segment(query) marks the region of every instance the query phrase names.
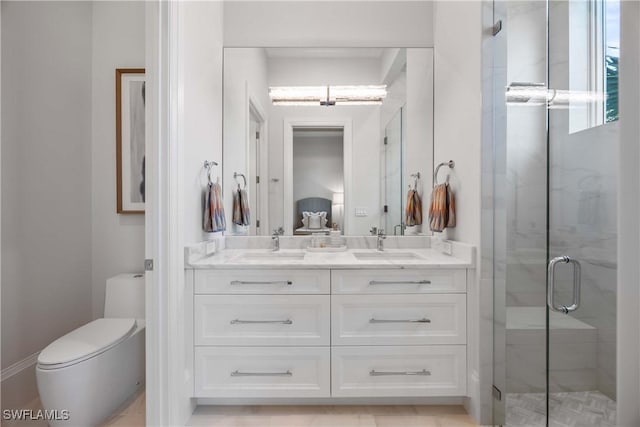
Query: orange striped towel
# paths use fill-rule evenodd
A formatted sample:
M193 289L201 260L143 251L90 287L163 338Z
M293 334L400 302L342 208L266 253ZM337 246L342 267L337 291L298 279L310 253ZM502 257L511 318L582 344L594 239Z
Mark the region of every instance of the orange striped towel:
M447 227L455 227L456 223L456 217L455 196L448 183L440 184L435 186L432 192L429 210L429 223L431 231L442 232Z
M421 225L423 221L422 220L422 202L419 195L417 191L413 189L410 189L407 196L407 201L405 213L405 225L410 226Z

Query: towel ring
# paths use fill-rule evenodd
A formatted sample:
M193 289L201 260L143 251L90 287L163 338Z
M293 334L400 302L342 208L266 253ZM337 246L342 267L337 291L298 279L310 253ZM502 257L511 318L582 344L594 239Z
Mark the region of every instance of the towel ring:
M204 167L207 171L207 177L209 186L210 185L213 183L211 177L211 170L212 170L214 166L218 166L218 163L214 161L209 161L205 160L204 163Z
M452 160L449 161L440 163L436 168L434 174L433 185L434 187L439 184L437 182L438 173L441 167L444 166L448 166L452 170L455 166L455 162Z
M237 183L237 177L242 177L244 184L243 189L246 189L247 184L247 180L244 174L243 174L235 172L233 176ZM238 181L238 186L240 189L240 184Z

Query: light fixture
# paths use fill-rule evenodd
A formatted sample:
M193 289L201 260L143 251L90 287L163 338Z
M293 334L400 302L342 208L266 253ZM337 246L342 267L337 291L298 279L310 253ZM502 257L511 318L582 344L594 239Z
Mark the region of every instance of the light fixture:
M344 193L342 192L334 192L332 196L332 204L335 205L343 205L344 203Z
M508 105L542 106L546 106L551 109L560 109L589 104L590 103L603 102L605 98L604 94L597 92L575 91L566 90L548 89L544 83L511 83L506 89L505 99Z
M290 106L296 105L301 106L316 106L320 105L324 106L345 105L380 105L386 96L386 85L346 85L344 86L281 86L269 88L269 95L273 105Z

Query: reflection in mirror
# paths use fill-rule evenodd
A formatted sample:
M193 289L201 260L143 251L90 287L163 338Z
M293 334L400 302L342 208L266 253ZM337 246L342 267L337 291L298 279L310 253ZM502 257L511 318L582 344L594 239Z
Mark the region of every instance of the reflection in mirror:
M383 228L387 234L417 234L423 232L422 224L406 227L405 213L408 190L415 187L421 198L430 196L433 165L433 53L431 48L224 48L224 71L223 188L229 235L270 235L274 229L282 228L286 235L307 235L337 230L346 235L368 235L372 228ZM245 175L249 216L235 216L240 206L234 206L233 194L244 187L240 174ZM250 221L235 221L242 217Z
M344 193L344 129L340 127L293 127L292 149L293 187L292 195L295 202L292 220L294 235L307 235L316 232L327 232L333 228L342 230L344 225L340 208L341 197Z

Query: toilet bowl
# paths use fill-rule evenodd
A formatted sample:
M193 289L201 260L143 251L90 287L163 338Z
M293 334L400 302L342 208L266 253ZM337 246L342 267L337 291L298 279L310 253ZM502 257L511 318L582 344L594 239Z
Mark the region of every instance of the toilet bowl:
M106 419L131 396L144 387L145 369L144 275L123 274L107 280L105 298L105 317L93 321L55 340L40 353L36 369L37 384L43 408L57 415L59 419L50 421L50 426L78 426L87 427L96 426Z

